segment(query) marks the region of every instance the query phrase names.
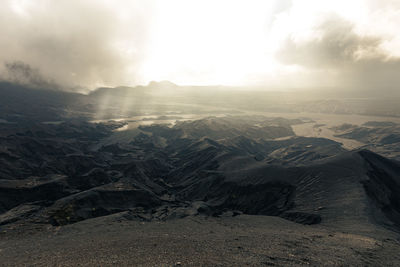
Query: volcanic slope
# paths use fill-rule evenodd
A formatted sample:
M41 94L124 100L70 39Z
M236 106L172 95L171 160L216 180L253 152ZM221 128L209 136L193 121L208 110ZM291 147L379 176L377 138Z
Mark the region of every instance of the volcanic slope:
M273 215L303 224L320 224L348 231L373 232L378 228L384 227L396 230L399 223L399 179L400 167L397 161L389 160L368 151L349 152L341 148L340 144L330 140L319 138L306 138L293 136L290 126L294 121L261 117L251 120L242 117L232 118L208 118L198 121L178 123L174 126L156 125L140 127L140 132L127 143L116 143L97 146L121 124L95 124L84 122L67 122L57 125L29 126L30 131L22 128L4 130L2 145L2 170L0 208L0 224L31 222L63 225L114 213L127 212L131 218L147 220L163 220L197 215L218 216L229 211L234 214ZM230 136L218 135L221 127L227 131L232 128ZM206 132L214 132L212 138L206 136Z

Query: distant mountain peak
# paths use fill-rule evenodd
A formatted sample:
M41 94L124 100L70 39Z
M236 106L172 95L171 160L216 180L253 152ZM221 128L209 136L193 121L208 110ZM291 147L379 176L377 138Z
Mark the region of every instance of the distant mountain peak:
M165 80L163 81L153 81L149 82L148 87L155 88L172 88L177 87L179 86L169 81Z

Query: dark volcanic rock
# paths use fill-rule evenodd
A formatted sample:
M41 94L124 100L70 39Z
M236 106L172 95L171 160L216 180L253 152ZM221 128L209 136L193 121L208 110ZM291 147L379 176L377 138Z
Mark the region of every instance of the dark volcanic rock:
M39 178L37 179L33 178L25 180L0 180L0 212L4 212L21 204L26 203L40 201L53 201L76 192L71 188L70 188L66 182L66 177L57 175L50 176L43 178Z
M174 126L156 125L139 127L137 135L126 142L109 142L109 138L120 124L111 122L98 124L81 121L68 121L58 124L40 124L34 123L20 127L13 125L3 127L0 131L0 220L3 224L20 220L28 220L63 225L91 218L123 212L133 219L162 220L200 215L215 216L230 214L274 215L303 224L353 224L366 225L381 212L385 215L378 223L395 225L400 223L399 180L400 167L397 162L383 158L371 152L347 152L336 142L321 138L289 137L292 133L290 125L298 122L281 119L269 119L262 117L228 117L224 118L209 118L197 121L178 123ZM284 136L288 138L275 140L273 138Z
M237 210L246 214L261 215L278 215L294 206L293 199L294 199L295 187L292 185L280 182L272 182L261 184L252 184L242 185L238 183L231 182L227 182L216 188L210 188L206 197L210 206L211 206L218 211L227 210Z
M400 167L400 163L391 161L367 151L359 151L360 155L368 162L369 166L367 173L369 179L364 181L363 184L367 193L388 218L389 218L400 227L400 177L399 173Z
M54 225L63 225L76 222L87 219L119 212L127 210L131 208L140 207L147 209L151 209L160 205L161 201L151 192L141 189L127 189L118 187L118 185L114 185L113 188L99 188L86 191L64 198L58 200L47 211L50 223Z

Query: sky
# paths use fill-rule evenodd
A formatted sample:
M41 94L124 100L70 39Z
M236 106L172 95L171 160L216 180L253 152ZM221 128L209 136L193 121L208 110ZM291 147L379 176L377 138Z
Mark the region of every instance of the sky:
M267 90L271 88L330 88L369 89L396 88L400 80L400 1L394 0L174 0L0 0L0 79L34 86L76 90L94 89L101 86L138 85L156 81L168 80L178 84L205 85L261 86Z

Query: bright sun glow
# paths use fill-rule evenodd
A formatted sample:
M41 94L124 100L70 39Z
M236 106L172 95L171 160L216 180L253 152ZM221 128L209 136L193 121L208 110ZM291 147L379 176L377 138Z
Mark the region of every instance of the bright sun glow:
M271 8L272 1L254 1L250 2L240 1L176 1L161 1L157 7L156 19L147 53L148 57L143 68L143 75L145 79L163 80L168 79L181 83L193 83L192 77L200 77L196 83L211 84L219 83L224 84L236 84L245 82L247 74L262 70L268 71L274 68L274 62L265 51L267 36L267 25L270 18L266 16Z
M290 37L304 39L313 37L315 24L326 14L337 14L362 26L367 16L365 1L360 0L350 1L324 1L314 0L292 1L290 7L280 13L275 10L280 1L239 1L225 0L215 1L211 0L201 1L174 0L157 2L150 38L146 51L146 59L140 71L143 80L170 80L183 84L228 84L233 85L258 83L280 73L291 72L295 69L302 71L300 66L283 66L275 59L275 54L285 40Z

